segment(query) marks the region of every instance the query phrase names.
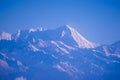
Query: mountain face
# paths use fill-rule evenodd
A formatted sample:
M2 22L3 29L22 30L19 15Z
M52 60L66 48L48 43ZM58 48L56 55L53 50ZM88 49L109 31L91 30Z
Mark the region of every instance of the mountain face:
M110 45L98 45L89 41L86 39L79 33L73 28L67 25L54 29L50 29L52 30L42 28L32 29L21 31L23 30L18 30L18 32L13 34L5 33L1 33L0 38L0 80L119 80L120 78L120 41L114 43Z

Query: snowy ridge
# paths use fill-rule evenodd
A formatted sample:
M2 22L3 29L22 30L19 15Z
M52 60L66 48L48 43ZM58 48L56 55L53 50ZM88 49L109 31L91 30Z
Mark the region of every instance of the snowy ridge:
M68 25L66 25L69 29L71 31L71 35L78 45L79 48L94 48L95 46L93 43L87 40L80 34L73 28Z
M71 50L74 50L75 48L67 45L60 41L59 42L60 44Z
M34 44L29 43L29 47L30 47L32 51L37 52L35 51L39 51L40 50L33 45Z
M69 52L64 48L60 46L57 42L53 41L51 41L51 43L58 47L61 51L67 54L69 54Z
M38 27L36 28L38 29L31 28L29 29L29 33L37 31L43 31L48 30L46 28Z
M58 31L57 32L59 34L56 34L53 36L49 35L52 34L50 33L56 32L56 30L56 29L50 30L52 31L48 33L47 31L50 31L45 28L40 27L39 29L39 27L35 29L33 28L32 28L28 30L23 31L19 30L18 31L15 35L15 36L11 36L12 35L11 34L3 32L1 36L0 37L0 41L2 39L11 40L11 38L12 37L12 39L18 40L17 39L19 38L28 40L26 39L29 39L31 37L33 37L33 41L36 41L34 37L35 36L39 39L40 37L41 41L43 37L44 39L43 35L48 35L48 37L52 38L50 37L52 37L53 41L55 41L53 40L57 38L53 37L56 36L59 38L64 40L60 42L62 42L66 44L66 40L65 42L66 39L71 40L71 42L68 42L67 45L70 43L72 43L72 44L68 46L73 46L74 44L74 47L85 48L94 48L97 46L95 44L91 42L86 39L73 28L68 25L66 25L57 29ZM44 32L44 34L40 35L38 34L42 34L40 33ZM62 32L59 33L59 32L60 30ZM63 43L62 45L64 45ZM60 34L60 37L59 35ZM36 36L37 35L39 36Z
M16 37L15 39L19 38L20 34L21 36L21 32L20 28L17 32Z
M11 34L4 32L2 32L0 36L0 40L11 40Z
M29 30L29 34L31 32L35 32L37 30L32 28L30 29Z
M38 27L37 30L40 31L46 31L47 29L48 28Z

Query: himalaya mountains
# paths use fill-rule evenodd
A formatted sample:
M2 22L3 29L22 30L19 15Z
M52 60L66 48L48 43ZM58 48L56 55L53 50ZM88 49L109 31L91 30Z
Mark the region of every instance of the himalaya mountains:
M73 28L67 25L54 29L47 29L41 28L25 30L24 31L20 30L19 29L17 33L11 34L4 32L1 33L0 38L0 80L119 80L120 78L120 41L114 43L110 45L100 45L91 42L86 39L79 33Z

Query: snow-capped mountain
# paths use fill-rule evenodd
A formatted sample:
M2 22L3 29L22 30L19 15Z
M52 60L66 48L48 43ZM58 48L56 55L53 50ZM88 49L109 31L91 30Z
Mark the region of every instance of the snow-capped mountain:
M50 29L38 28L34 29L32 28L28 30L17 30L19 31L13 34L3 33L2 33L0 37L0 80L50 80L109 80L107 79L113 80L120 79L120 43L119 41L113 44L109 45L99 45L99 46L91 42L86 39L78 32L73 28L67 25L54 29Z
M86 39L73 28L68 25L67 25L60 27L60 28L48 30L43 28L33 29L32 28L28 30L24 31L17 30L19 31L15 34L16 38L21 39L19 38L26 40L31 41L29 40L36 39L41 39L47 41L49 40L54 41L62 41L62 42L71 46L82 48L93 48L97 46L95 44L91 42ZM14 37L13 38L14 40Z
M66 25L57 29L60 30L61 30L61 38L62 38L68 41L69 38L71 38L71 39L70 43L73 39L73 43L74 42L76 43L75 47L76 46L80 48L94 48L95 46L96 45L86 39L73 28L68 25ZM71 45L73 46L74 44ZM68 44L70 44L69 42ZM67 40L67 38L68 38L68 39Z
M0 35L0 40L11 40L11 34L4 32L3 31Z

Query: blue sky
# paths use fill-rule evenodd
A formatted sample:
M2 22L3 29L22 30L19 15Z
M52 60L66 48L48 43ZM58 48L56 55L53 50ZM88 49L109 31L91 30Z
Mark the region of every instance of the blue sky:
M120 0L0 0L0 32L4 31L12 33L17 31L17 29L27 29L33 27L33 28L38 27L54 28L67 24L73 27L78 30L81 34L89 40L95 42L97 42L109 44L114 42L120 40Z

